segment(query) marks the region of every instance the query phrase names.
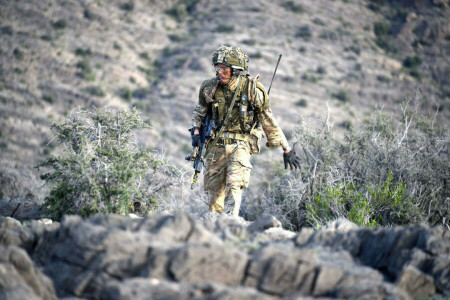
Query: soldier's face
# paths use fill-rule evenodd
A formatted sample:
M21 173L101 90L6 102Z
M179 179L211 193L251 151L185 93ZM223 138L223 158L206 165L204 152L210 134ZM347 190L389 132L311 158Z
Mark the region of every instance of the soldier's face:
M224 64L220 64L220 63L214 66L218 77L221 83L227 83L230 81L232 72L231 69L231 68Z

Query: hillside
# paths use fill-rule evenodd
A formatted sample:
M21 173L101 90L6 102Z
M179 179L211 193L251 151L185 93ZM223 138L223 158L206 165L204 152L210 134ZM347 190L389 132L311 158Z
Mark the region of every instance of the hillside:
M274 113L287 134L297 124L300 116L326 115L328 102L332 122L343 131L349 126L358 126L377 105L391 112L411 93L419 92L424 112L434 114L437 110L439 124L447 125L450 117L449 53L450 31L448 0L398 0L376 1L355 0L293 1L161 1L157 0L121 1L86 0L44 1L31 0L27 1L0 1L0 158L19 170L32 168L42 158L54 152L49 129L52 122L60 120L75 107L105 106L136 107L149 118L153 130L141 133L140 140L144 145L164 151L166 156L181 166L190 167L182 160L190 149L190 140L186 130L201 81L214 76L210 60L211 52L221 44L239 44L250 56L250 73L261 74L262 82L268 87L279 52L283 57L271 93ZM262 163L269 158L282 159L278 151L266 151L256 161ZM254 168L257 175L263 171L262 166Z

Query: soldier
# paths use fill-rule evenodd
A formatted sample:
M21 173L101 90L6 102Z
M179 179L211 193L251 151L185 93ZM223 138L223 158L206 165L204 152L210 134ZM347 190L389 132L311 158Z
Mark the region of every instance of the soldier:
M204 188L209 198L209 210L213 212L226 212L238 216L243 190L248 186L251 169L250 157L260 152L260 142L264 131L268 141L266 145L271 148L281 147L284 152L283 156L286 169L289 165L291 169L300 167L299 158L294 151L290 148L286 138L274 117L271 110L268 95L263 85L255 78L250 77L248 73L248 57L240 48L233 46L221 46L213 53L212 60L216 73L216 77L202 82L199 93L199 100L192 114L192 123L190 129L193 147L200 146L201 142L200 131L201 125L208 113L217 126L214 139L209 140L204 158L206 169L204 180Z

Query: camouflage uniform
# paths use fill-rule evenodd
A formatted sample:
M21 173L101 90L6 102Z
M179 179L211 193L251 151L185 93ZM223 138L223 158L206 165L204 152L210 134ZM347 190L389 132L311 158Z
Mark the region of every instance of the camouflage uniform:
M241 203L243 189L248 186L252 165L250 161L251 156L260 152L260 143L263 131L267 137L267 147L274 148L288 145L286 138L274 117L271 110L267 93L264 87L258 80L247 75L241 76L240 88L238 89L239 77L235 76L226 84L222 84L215 78L203 82L200 88L199 100L193 112L191 128L196 127L200 128L207 113L211 112L217 124L221 124L224 120L234 95L237 89L236 100L229 119L220 137L215 145L211 145L212 138L207 146L206 169L204 180L204 188L209 197L209 209L213 212L227 212L238 216Z

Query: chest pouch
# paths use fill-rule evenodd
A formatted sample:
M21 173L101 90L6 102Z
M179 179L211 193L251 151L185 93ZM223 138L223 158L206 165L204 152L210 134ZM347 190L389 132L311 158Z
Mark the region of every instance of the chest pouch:
M216 91L214 96L213 111L213 117L218 125L221 125L225 117L226 111L226 103L225 96L221 87L218 87Z
M250 117L253 118L253 111L249 111L249 106L250 102L249 101L248 96L246 93L242 93L244 94L241 94L241 99L239 107L239 120L241 128L241 130L245 133L249 133L251 130L251 122Z

